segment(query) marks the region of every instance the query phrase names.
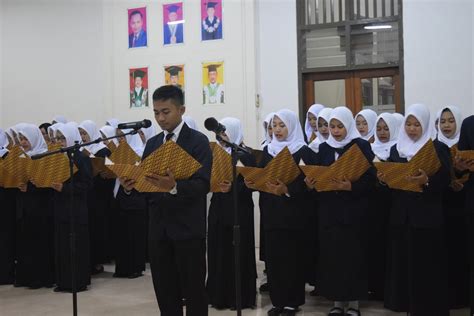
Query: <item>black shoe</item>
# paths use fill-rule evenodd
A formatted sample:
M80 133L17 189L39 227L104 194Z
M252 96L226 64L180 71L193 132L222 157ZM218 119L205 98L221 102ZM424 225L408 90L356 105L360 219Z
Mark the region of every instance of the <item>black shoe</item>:
M347 314L345 314L343 309L338 307L333 307L330 311L328 315L329 316L344 316Z
M143 276L143 274L138 272L137 272L130 274L128 277L129 279L133 279Z
M318 296L318 294L316 288L314 289L309 293L311 297L312 296L314 297Z
M268 283L263 283L265 284L260 285L259 290L261 292L267 292L269 291L269 287Z
M361 316L361 315L360 311L352 308L349 308L346 312L345 316L355 316L353 315Z
M56 287L55 287L53 291L56 292L62 292L60 293L64 292L67 292L67 290L62 288L58 286Z
M283 312L283 308L275 307L274 307L270 309L267 313L268 316L278 316Z
M300 309L292 309L284 308L280 315L285 316L295 316L297 312Z

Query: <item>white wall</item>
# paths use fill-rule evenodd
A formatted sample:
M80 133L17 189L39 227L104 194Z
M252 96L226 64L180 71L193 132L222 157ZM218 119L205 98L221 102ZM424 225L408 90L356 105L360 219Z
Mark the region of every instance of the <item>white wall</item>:
M2 39L3 52L2 67L2 111L1 124L5 127L17 122L26 121L37 123L51 120L54 114L63 114L72 119L80 120L92 117L104 119L104 95L103 88L105 77L103 69L102 18L102 7L100 2L71 0L64 1L44 0L3 0L2 24L3 28Z
M251 146L255 145L257 139L251 132L256 124L254 99L255 91L255 64L253 40L253 30L254 6L253 1L224 1L223 10L223 28L224 40L201 42L200 23L200 1L185 1L184 11L185 27L183 45L163 46L162 22L162 5L165 1L145 1L131 4L127 1L106 1L104 12L104 24L108 26L107 32L110 36L109 51L111 58L109 67L112 69L111 86L112 113L122 120L133 120L153 117L151 101L149 109L129 109L129 88L128 69L146 66L149 72L150 101L154 90L165 83L163 66L173 64L185 64L186 112L196 120L202 131L204 130L203 121L208 117L222 118L226 116L233 116L242 119L246 133L246 142ZM202 105L202 62L224 60L225 93L225 105L216 105L208 106ZM127 32L127 8L142 6L147 5L147 18L148 48L129 50Z
M296 12L296 1L292 0L257 0L256 16L257 34L256 46L257 66L257 92L260 96L260 107L258 112L260 125L259 123L257 130L260 139L264 140L263 129L261 124L267 113L273 112L283 108L288 108L298 113L298 86L297 51Z
M474 70L474 36L473 31L474 5L472 0L405 0L403 4L404 15L403 20L405 69L405 101L406 105L419 102L429 105L433 112L445 105L456 105L460 107L465 115L474 114L474 82L473 78Z

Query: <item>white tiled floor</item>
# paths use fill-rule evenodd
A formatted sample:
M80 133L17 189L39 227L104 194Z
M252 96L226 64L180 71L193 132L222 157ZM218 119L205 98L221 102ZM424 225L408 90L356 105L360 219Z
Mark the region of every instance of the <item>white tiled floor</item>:
M150 271L146 271L145 276L134 280L112 278L114 265L107 265L105 273L93 278L92 285L89 290L78 294L79 315L98 315L131 316L160 315L154 295L151 278ZM15 288L11 286L0 286L0 316L35 316L40 315L55 316L72 315L72 294L55 293L50 289L31 290L23 288ZM298 315L307 315L322 316L326 314L332 303L320 298L310 297L308 287L306 304L302 308ZM361 305L363 316L388 316L405 315L384 310L381 303L365 302ZM264 316L271 305L268 294L259 295L257 299L257 308L252 310L244 310L242 315L251 316ZM220 311L210 308L209 315L220 315L225 316L236 315L236 311ZM468 309L451 311L451 316L468 316ZM259 262L259 274L263 266Z

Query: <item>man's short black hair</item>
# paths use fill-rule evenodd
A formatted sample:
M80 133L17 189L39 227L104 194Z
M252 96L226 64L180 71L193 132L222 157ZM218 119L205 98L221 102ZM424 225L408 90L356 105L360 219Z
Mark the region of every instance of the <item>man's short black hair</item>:
M164 101L171 100L176 106L180 106L184 105L184 96L183 92L179 87L172 85L165 85L160 87L155 90L152 97L153 101Z
M48 131L48 129L52 124L45 122L47 123L43 123L40 125L39 126L40 129L45 129L43 130Z
M137 10L133 11L132 11L129 17L129 19L131 19L133 15L138 15L136 14L140 15L140 16L143 20L143 16L141 12Z

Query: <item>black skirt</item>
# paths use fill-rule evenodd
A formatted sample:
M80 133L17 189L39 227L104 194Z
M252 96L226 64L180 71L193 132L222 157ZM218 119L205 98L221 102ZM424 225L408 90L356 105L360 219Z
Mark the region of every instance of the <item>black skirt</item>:
M387 257L385 299L384 304L386 308L399 312L407 312L415 316L449 316L447 292L446 266L445 261L446 257L443 228L415 228L408 225L398 225L389 227L389 252Z
M0 198L2 202L2 209L0 212L0 253L2 254L0 257L0 285L12 284L14 282L16 249L16 240L15 236L16 232L16 197L17 189L6 189L0 188Z
M367 232L360 223L356 224L345 224L319 225L319 235L320 243L318 283L318 291L321 296L333 301L350 301L363 300L367 298L368 291L367 268Z
M56 285L63 290L72 291L71 257L70 236L70 223L62 222L57 222L56 225L55 237L56 251ZM75 258L76 280L76 289L78 290L86 288L91 283L90 274L89 232L87 224L76 223L75 227L76 241L76 254Z
M304 261L305 241L305 235L304 230L299 230L295 229L291 230L278 229L278 230L265 230L266 252L266 260L270 299L273 305L277 307L297 307L305 304L305 265Z
M210 224L208 228L208 272L207 287L209 302L213 307L220 309L235 307L235 261L233 241L233 227L228 225ZM253 227L240 227L240 237L241 291L241 302L243 308L249 308L256 305L256 264L255 251L254 232Z
M141 274L145 269L146 245L146 218L145 214L146 210L130 210L118 209L117 225L117 231L116 240L117 244L116 251L116 261L115 276L120 277L127 277L133 274Z

